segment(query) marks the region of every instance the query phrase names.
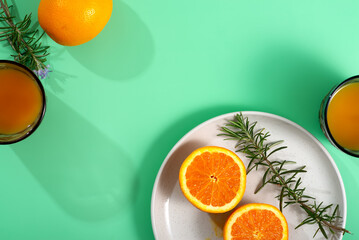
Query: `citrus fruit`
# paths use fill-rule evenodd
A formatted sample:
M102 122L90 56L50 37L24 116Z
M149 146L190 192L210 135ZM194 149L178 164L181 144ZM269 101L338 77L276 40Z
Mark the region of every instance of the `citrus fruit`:
M229 150L221 147L207 146L198 149L192 152L184 161L180 169L179 178L180 187L184 195L194 206L203 211L213 213L221 213L229 211L235 207L242 198L245 191L246 181L246 173L244 165L240 158L236 154Z
M249 203L251 204L244 205L234 211L228 219L225 225L223 233L224 235L224 240L288 240L288 226L285 218L283 214L277 208L273 206L268 204L258 203Z
M113 4L112 0L41 0L38 9L38 16L39 24L48 35L56 42L62 45L71 46L79 45L89 41L99 34L110 18L112 11Z

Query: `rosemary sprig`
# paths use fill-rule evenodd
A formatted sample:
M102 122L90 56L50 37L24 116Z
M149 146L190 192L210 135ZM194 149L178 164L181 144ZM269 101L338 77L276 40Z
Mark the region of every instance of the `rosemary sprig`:
M313 239L319 231L327 240L328 236L327 230L333 233L337 232L346 233L350 233L349 231L341 227L335 225L336 221L341 218L338 214L338 205L335 206L334 211L329 213L334 204L324 205L323 202L317 203L315 198L305 194L305 188L301 186L302 182L300 177L296 178L298 174L306 172L305 166L295 169L286 168L291 164L296 163L292 161L269 160L270 156L275 153L286 148L286 146L277 146L284 141L268 142L268 137L271 135L263 129L256 129L257 122L250 123L248 117L244 117L241 113L236 115L233 121L229 121L221 129L222 133L218 135L223 136L227 136L226 140L234 140L238 142L234 147L239 149L237 151L245 153L250 161L247 168L247 174L254 169L258 170L259 167L264 167L265 169L261 184L255 192L256 193L262 189L268 183L277 185L281 188L280 193L277 197L279 201L279 207L281 211L289 205L297 204L307 213L308 217L301 222L296 228L300 227L306 224L317 224L318 228L314 234Z
M3 27L0 27L0 41L7 41L15 52L16 54L10 56L14 57L14 60L28 67L36 73L42 79L46 77L49 71L49 65L45 65L46 60L47 61L46 57L49 53L47 51L49 47L47 46L43 46L40 41L44 34L44 32L38 37L39 30L30 30L33 28L31 22L31 14L25 15L24 19L15 23L15 16L11 14L11 10L14 6L9 6L5 0L0 0L0 21L3 25Z

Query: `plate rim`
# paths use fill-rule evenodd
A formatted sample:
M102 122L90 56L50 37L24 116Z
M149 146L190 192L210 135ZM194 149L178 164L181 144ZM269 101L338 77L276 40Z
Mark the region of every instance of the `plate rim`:
M342 222L344 229L346 225L347 209L347 204L346 193L344 184L343 179L337 166L334 160L328 151L320 141L316 137L303 127L296 123L284 117L274 114L266 112L258 111L236 111L219 115L211 118L199 124L190 130L184 135L179 139L166 156L161 165L157 173L155 181L152 189L151 198L151 223L154 236L156 240L159 240L157 231L155 227L156 221L154 217L154 210L155 194L157 190L159 184L159 180L162 174L164 168L168 161L170 157L173 153L184 140L186 137L199 128L209 123L218 119L226 118L228 116L233 116L241 113L245 116L246 115L254 115L265 116L278 119L282 121L286 122L302 131L316 143L322 150L329 160L338 178L340 187L342 191L343 201L344 204L343 209L343 213L341 217Z

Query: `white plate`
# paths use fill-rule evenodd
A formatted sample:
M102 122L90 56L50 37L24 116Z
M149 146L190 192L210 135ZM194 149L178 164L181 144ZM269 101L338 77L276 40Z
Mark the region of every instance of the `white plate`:
M184 136L171 150L164 161L158 173L152 193L151 212L152 226L156 240L211 240L222 239L222 228L229 213L221 214L211 214L200 211L188 202L181 192L178 181L179 169L184 159L194 150L200 147L212 145L224 147L234 151L235 142L231 140L224 140L224 137L216 136L220 133L219 128L225 124L227 120L232 120L236 113L229 113L209 120L199 125ZM307 173L300 174L307 194L315 196L319 202L324 200L324 204L339 204L339 210L342 217L341 225L345 227L346 215L346 197L343 182L335 163L327 151L316 138L300 126L284 118L268 113L247 111L241 113L251 121L257 121L258 128L264 128L271 133L269 141L283 140L288 148L280 151L271 156L273 158L292 160L297 162L296 167L306 165ZM278 193L279 187L268 185L255 195L254 191L260 182L263 173L254 170L247 175L246 193L238 206L248 203L258 202L271 204L278 207L278 202L275 198ZM307 225L298 229L294 229L306 216L298 206L288 206L283 212L288 222L290 240L300 240L311 239L316 230L316 225ZM242 153L237 153L247 167L248 161ZM330 239L343 239L339 236L330 236ZM315 239L324 239L320 232Z

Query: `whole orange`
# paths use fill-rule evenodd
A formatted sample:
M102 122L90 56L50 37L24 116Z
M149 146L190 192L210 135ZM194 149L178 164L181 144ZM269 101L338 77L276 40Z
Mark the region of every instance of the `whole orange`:
M38 16L39 24L48 35L56 42L62 45L71 46L79 45L89 41L99 34L105 26L109 20L112 12L113 4L112 0L41 0L38 10Z

